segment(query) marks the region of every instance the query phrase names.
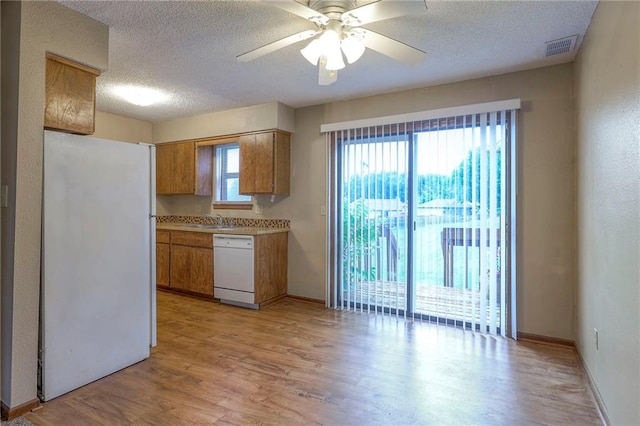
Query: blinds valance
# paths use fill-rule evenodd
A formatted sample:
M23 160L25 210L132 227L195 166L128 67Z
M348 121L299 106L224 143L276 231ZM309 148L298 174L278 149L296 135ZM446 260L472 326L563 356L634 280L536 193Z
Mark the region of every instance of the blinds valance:
M330 123L321 125L321 132L323 133L353 129L374 128L382 128L382 126L400 126L385 131L394 131L401 133L408 131L426 131L436 124L439 128L454 127L460 127L460 123L456 121L462 121L463 117L470 115L488 113L496 111L520 109L521 105L520 99L507 100L431 110L388 116L340 122Z

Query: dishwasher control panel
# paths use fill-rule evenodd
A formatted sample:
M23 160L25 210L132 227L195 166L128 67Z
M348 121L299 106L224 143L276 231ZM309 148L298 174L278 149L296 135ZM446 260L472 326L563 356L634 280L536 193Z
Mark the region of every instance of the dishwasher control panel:
M230 248L249 249L253 249L253 236L243 235L230 235L214 234L214 247L225 247Z

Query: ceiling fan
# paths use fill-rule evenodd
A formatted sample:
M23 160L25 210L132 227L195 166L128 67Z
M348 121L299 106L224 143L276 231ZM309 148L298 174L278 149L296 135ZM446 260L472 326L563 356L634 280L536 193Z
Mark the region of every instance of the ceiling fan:
M350 65L363 55L365 47L412 66L421 63L427 55L423 51L373 31L360 27L365 24L425 11L426 7L424 0L378 0L356 8L355 0L308 0L309 7L294 0L261 0L267 3L306 19L315 25L315 29L302 31L237 56L238 61L247 62L298 42L313 38L309 44L301 50L302 55L311 63L318 66L319 74L318 84L327 85L337 82L337 71L345 67L343 53Z

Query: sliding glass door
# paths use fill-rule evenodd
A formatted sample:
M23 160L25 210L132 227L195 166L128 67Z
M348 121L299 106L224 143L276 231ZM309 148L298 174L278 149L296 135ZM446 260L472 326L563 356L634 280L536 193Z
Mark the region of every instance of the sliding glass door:
M335 300L337 306L369 312L405 316L454 325L495 334L505 332L508 285L510 200L509 183L510 136L514 135L510 120L514 110L357 129L331 133L334 145L336 181L334 196L339 219L335 222L337 241Z
M419 132L414 135L413 176L412 218L414 225L412 252L412 312L435 321L445 322L478 330L487 328L492 333L498 333L503 320L505 302L502 298L505 281L500 270L504 255L503 238L506 212L503 182L506 169L502 160L506 137L504 119L500 122L496 113L487 115L463 117L454 124L445 121L433 123L428 132Z

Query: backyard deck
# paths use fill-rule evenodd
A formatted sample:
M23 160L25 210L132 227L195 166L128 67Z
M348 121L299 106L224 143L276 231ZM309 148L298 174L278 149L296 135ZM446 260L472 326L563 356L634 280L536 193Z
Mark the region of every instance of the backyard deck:
M413 309L416 315L421 314L428 317L448 320L480 323L480 297L478 291L441 286L429 285L419 285L417 290ZM350 291L346 289L343 294L343 301L357 308L365 310L369 307L372 311L375 306L404 311L406 307L406 288L405 283L391 281L362 282ZM501 309L499 305L496 310L496 322L500 324ZM489 323L490 311L487 302L486 315L487 324Z

